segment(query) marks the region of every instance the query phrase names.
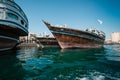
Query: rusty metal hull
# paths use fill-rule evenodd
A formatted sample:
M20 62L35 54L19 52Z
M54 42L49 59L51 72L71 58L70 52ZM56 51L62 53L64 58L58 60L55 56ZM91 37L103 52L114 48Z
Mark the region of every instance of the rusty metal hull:
M103 46L104 42L104 38L101 37L95 34L90 33L90 32L79 30L69 28L59 27L53 26L46 22L44 22L49 29L57 40L59 44L62 49L69 48L99 48Z

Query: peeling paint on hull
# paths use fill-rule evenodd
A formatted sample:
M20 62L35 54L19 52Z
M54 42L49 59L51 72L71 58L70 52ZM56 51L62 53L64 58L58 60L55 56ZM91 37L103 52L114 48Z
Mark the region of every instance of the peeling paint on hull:
M62 34L59 34L53 33L57 40L59 44L62 49L71 48L101 48L103 46L103 42L99 42L92 40L84 38L73 36L66 35Z

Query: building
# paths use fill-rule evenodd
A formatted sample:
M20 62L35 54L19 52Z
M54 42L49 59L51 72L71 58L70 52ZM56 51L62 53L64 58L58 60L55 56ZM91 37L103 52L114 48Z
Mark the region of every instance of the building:
M120 32L113 32L111 35L112 44L113 43L120 43Z
M112 40L110 39L106 39L104 43L105 44L112 44Z
M21 43L35 43L35 37L33 37L37 35L33 33L29 33L29 35L27 36L22 36L19 38Z

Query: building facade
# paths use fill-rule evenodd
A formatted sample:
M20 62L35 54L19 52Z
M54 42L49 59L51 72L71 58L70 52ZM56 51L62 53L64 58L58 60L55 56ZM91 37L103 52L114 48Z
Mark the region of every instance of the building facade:
M113 43L120 43L120 32L113 32L111 35L112 44Z
M29 35L27 36L22 36L19 38L21 43L35 43L35 37L33 37L37 35L33 33L29 33Z

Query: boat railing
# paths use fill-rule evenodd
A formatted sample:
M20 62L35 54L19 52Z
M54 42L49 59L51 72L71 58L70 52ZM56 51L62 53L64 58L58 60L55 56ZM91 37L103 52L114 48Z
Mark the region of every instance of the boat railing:
M103 38L105 38L105 33L101 31L94 29L86 29L86 31L94 34L99 36Z
M65 24L63 25L54 25L52 26L59 27L65 28L69 27Z

